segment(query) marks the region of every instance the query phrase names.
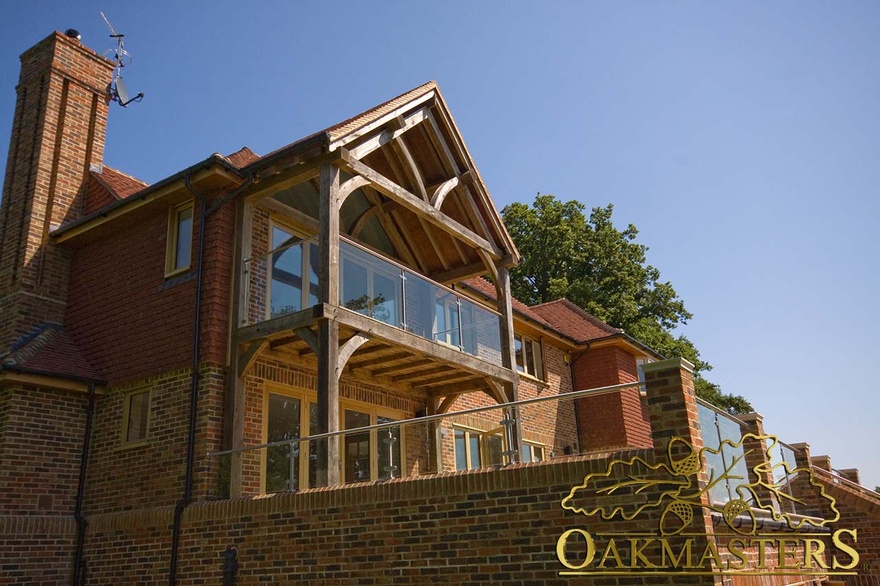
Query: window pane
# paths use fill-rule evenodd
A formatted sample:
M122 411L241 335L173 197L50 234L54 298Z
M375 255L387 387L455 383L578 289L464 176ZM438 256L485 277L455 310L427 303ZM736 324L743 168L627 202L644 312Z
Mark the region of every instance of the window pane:
M309 246L309 302L310 307L318 303L318 276L320 271L319 252L317 244L311 243Z
M298 489L299 443L293 443L288 445L276 446L267 449L266 484L266 492L273 492ZM267 443L294 439L300 437L300 399L270 393L269 400L269 407L267 437Z
M360 433L351 433L344 436L344 443L345 483L368 481L371 479L370 458L370 433L365 431ZM370 422L370 414L345 409L345 430L368 426Z
M531 339L525 339L525 350L526 368L526 372L534 376L536 373L534 355L534 345Z
M373 276L372 304L373 304L371 317L388 324L396 326L400 326L400 321L398 317L398 305L397 301L400 296L398 292L400 281L399 275L389 275L376 272Z
M514 340L515 362L517 371L524 372L524 364L523 351L522 340L518 335Z
M193 207L188 207L178 211L177 215L176 238L176 246L173 270L189 266L191 258L192 225L193 215Z
M472 469L481 467L480 437L476 434L469 434L469 438L470 466Z
M128 417L126 435L126 441L131 442L143 440L147 438L147 428L149 408L149 391L136 393L129 396Z
M544 448L539 446L532 446L533 457L533 461L537 462L544 460Z
M294 245L272 255L271 312L272 317L302 309L302 272L303 266L302 245L296 245L301 239L281 228L273 226L273 250L283 246Z
M526 462L531 462L532 460L532 450L530 445L524 443L523 448L523 461Z
M485 437L486 445L486 453L487 465L499 465L503 464L503 441L500 435L490 435Z
M459 470L465 470L468 468L467 463L467 442L466 433L462 430L454 429L456 469Z
M380 478L400 477L403 466L401 461L400 442L400 427L394 427L387 429L377 430L378 460L378 473ZM377 418L377 424L389 423L396 420L381 416Z

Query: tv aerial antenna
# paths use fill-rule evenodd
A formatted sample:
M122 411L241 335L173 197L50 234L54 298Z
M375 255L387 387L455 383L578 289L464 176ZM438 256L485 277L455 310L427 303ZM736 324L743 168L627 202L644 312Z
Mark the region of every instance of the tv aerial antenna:
M110 30L110 37L116 40L116 48L107 50L104 55L107 55L113 51L113 60L116 64L113 75L113 79L108 89L111 99L124 107L133 102L138 102L142 100L144 96L143 92L140 92L133 97L129 97L121 72L124 67L131 64L132 58L130 54L124 47L124 35L116 32L116 31L106 16L101 10L100 14Z

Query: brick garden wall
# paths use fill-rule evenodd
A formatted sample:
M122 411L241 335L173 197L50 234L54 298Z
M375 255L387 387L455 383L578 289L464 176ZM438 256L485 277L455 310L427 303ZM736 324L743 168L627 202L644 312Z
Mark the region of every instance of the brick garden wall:
M579 582L557 575L564 568L556 558L556 541L566 529L585 525L585 518L563 509L559 503L587 473L605 470L606 459L573 458L567 460L368 484L281 494L270 497L199 503L184 512L179 584L220 584L222 551L232 544L238 548L240 567L237 584L273 583L322 584L421 584L437 581L458 584L516 583L570 584ZM90 584L159 584L167 579L171 507L138 513L122 513L91 518L86 552ZM621 578L602 582L606 584L657 584L656 579ZM679 577L674 584L714 584L710 577ZM591 522L591 530L621 529L622 524Z

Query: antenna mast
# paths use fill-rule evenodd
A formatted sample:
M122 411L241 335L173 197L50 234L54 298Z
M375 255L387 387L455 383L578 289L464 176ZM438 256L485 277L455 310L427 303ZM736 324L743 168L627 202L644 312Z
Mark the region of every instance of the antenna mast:
M108 92L112 100L124 107L133 102L138 102L142 100L144 96L143 92L139 92L136 96L130 99L121 74L121 70L127 65L131 64L132 58L129 52L124 49L124 34L117 33L105 14L101 10L100 14L110 30L110 37L116 40L116 48L106 51L105 55L113 51L113 59L116 64L113 79L108 89Z

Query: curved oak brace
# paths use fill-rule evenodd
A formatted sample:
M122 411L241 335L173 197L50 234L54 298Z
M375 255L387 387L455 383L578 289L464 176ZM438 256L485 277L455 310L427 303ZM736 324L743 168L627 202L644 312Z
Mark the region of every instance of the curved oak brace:
M431 198L431 205L438 210L440 209L445 198L459 183L458 177L452 177L452 178L442 183L435 191Z
M238 377L244 377L255 361L260 352L267 344L268 340L264 339L260 339L252 342L244 353L239 356L238 365Z
M485 392L495 400L500 405L511 401L513 399L508 398L508 394L505 388L498 382L490 378L484 379L488 382L489 388Z
M461 393L454 393L446 396L437 408L437 414L446 413L451 406Z
M369 184L368 180L362 176L357 175L351 178L340 185L338 198L340 207L347 197L352 193L359 188Z
M407 171L414 183L419 195L426 201L428 198L421 171L416 164L412 155L402 138L399 137L394 139L393 144L399 152L399 156L407 167Z
M337 375L341 374L345 365L356 350L371 339L371 335L364 333L357 333L346 341L339 349L337 361Z

